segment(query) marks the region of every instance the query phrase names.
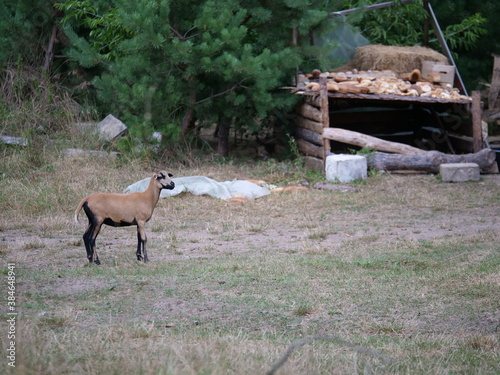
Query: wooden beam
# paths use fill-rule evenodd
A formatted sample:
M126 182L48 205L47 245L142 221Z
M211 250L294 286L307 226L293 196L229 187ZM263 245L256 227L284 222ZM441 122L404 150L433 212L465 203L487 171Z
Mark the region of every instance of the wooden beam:
M472 91L472 106L471 110L472 114L472 119L473 141L473 152L479 152L483 148L482 129L482 112L480 95L480 91Z
M321 112L318 108L306 103L304 103L301 105L297 108L296 113L300 114L301 116L314 121L318 123L322 123Z
M320 101L321 105L320 109L321 117L321 121L323 129L329 128L330 124L329 113L329 104L327 82L327 77L321 73L319 81L320 85ZM326 156L329 151L330 153L330 140L323 138L323 151L322 158L326 163Z
M324 139L321 134L310 130L298 127L295 130L295 135L296 137L307 141L315 144L321 146L323 145L323 141Z
M304 140L299 138L300 139L296 139L297 148L298 148L300 152L304 154L309 156L313 156L318 158L323 159L324 152L323 147L320 147L313 144Z
M488 99L488 108L490 111L493 110L499 94L500 92L500 56L494 54L494 64L492 76L491 85L489 92Z
M300 116L297 116L295 122L296 126L321 134L323 131L323 127L321 123L310 120L307 119Z
M360 133L340 128L328 128L323 130L323 138L363 147L367 147L371 149L388 152L409 155L414 155L425 154L426 151L404 144L400 143L387 141Z

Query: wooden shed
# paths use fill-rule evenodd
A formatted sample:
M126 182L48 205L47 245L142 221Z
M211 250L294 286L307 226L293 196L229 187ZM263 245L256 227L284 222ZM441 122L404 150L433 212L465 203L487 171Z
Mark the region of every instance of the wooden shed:
M293 91L304 98L296 111L295 133L298 150L303 154L308 165L323 170L326 157L332 153L349 153L364 148L405 156L405 158L394 157L387 169L435 171L437 162L477 162L483 172L495 172L494 154L485 149L481 117L482 105L479 92L473 92L469 98L457 70L454 79L458 89L453 88L453 82L443 82L439 76L421 76L421 63L416 70L417 78L402 78L392 72L371 71L367 72L346 72L341 80L333 73L316 71L301 80L297 78L297 86ZM401 90L379 90L380 84L400 85ZM441 42L451 63L450 67L456 68L443 37ZM431 23L441 34L434 15L430 7ZM425 155L427 160L411 160L411 155ZM382 159L386 156L376 155Z

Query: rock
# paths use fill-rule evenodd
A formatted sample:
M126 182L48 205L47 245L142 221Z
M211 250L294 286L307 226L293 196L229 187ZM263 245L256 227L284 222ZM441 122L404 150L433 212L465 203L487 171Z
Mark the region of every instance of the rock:
M112 141L117 139L126 134L128 130L124 123L119 120L110 114L110 115L106 116L102 121L97 124L98 131L101 138L108 141Z
M474 163L444 163L446 164L441 164L439 169L442 181L447 182L456 182L475 181L479 181L480 177L480 169L478 164Z
M28 140L29 139L20 137L4 136L0 136L0 141L5 144L15 145L26 146L28 145Z
M336 155L329 155L326 159L325 171L327 180L332 181L349 182L355 180L363 180L367 178L367 161L364 156L343 154L338 154Z
M94 150L88 150L69 148L64 150L63 151L63 155L65 158L78 157L95 157L110 158L114 158L120 155L120 153L118 152L110 152Z
M355 192L356 188L353 187L348 185L343 185L333 184L326 181L320 181L314 185L314 188L321 190L341 191L344 192Z

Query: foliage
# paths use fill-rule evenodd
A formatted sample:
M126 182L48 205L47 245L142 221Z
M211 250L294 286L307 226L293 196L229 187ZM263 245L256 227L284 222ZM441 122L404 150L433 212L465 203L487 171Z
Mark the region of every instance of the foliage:
M54 19L54 13L49 2L42 0L2 0L0 3L0 14L2 14L0 21L0 66L10 63L16 62L20 59L25 64L32 65L41 64L44 54L44 47L49 39Z
M487 20L479 13L477 13L463 20L458 24L447 26L444 33L447 41L452 50L470 50L475 47L481 36L487 34L487 30L483 28L483 26Z
M418 0L411 3L403 5L399 4L395 6L368 12L361 11L354 13L351 17L351 22L360 29L361 33L374 44L395 45L415 45L422 41L422 26L427 14L422 4L422 0ZM344 8L355 8L377 3L379 2L374 0L369 1L349 0L344 3Z
M423 5L423 0L418 0L407 4L398 4L392 7L386 8L364 13L360 12L353 17L354 24L360 27L362 33L366 37L373 43L377 44L396 45L414 45L421 44L423 40L423 24L428 15ZM462 19L459 23L449 25L444 28L443 33L451 49L456 51L462 49L469 50L474 47L480 37L486 33L484 26L486 20L479 12ZM345 5L350 7L359 6L360 1L347 1ZM431 41L434 48L439 49L436 38ZM377 3L377 1L374 0L361 3L371 4ZM431 38L434 32L430 30Z
M99 2L74 0L61 3L56 6L65 12L64 23L73 46L67 54L86 68L99 67L103 73L93 79L99 101L107 110L117 114L139 134L146 136L154 130L161 130L168 137L174 138L179 133L172 130L182 126L183 130L196 119L201 124L210 124L224 118L229 119L236 128L257 132L265 123L256 119L266 119L275 109L283 109L294 102L294 97L275 89L289 82L297 66L306 61L317 61L311 48L291 47L290 42L293 26L303 35L322 22L329 14L322 1L312 7L308 1L298 0L262 5L254 0L243 4L238 1L170 1L164 0L131 2L126 0L104 1ZM81 29L89 30L87 34L77 31ZM105 32L108 23L112 28Z
M486 1L469 1L466 6L466 1L455 1L431 2L445 37L461 72L463 77L476 76L482 65L490 74L492 65L484 60L484 55L480 56L472 51L477 51L478 46L482 43L491 43L490 38L481 38L487 34L491 34L493 18L495 14L500 14L500 4ZM427 13L424 8L422 0L418 0L405 4L398 4L393 7L367 12L360 11L351 16L351 21L372 43L392 45L417 45L422 43L424 38L424 21L427 17ZM348 0L343 3L343 8L354 8L379 2L374 0ZM431 27L429 38L430 42L430 47L438 51L442 50ZM470 78L466 80L467 86L475 88L477 79L472 83ZM471 51L472 55L468 63L464 64L464 57Z
M63 24L77 21L82 29L80 33L87 36L88 42L93 51L99 54L99 59L104 59L115 60L116 47L121 40L131 37L132 33L123 27L121 20L117 16L116 8L106 8L104 2L101 7L97 2L89 0L75 0L55 4L56 8L63 12L64 16L60 19ZM92 66L93 64L83 62L84 66ZM71 29L66 29L75 39ZM95 65L99 61L98 59L93 61Z

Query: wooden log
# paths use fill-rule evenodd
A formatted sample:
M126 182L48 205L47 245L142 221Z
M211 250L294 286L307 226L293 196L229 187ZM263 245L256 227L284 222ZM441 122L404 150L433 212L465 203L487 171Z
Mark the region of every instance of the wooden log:
M321 123L322 120L321 115L321 111L317 108L309 104L305 103L302 104L302 105L297 108L296 112L304 118L315 121L316 122Z
M305 103L306 103L317 108L320 108L321 106L320 96L316 94L317 95L307 95L305 99Z
M304 118L300 116L297 116L295 122L297 126L321 134L323 131L323 127L322 123L314 121Z
M295 130L295 135L296 137L307 141L317 145L322 146L323 144L323 138L321 134L310 130L298 127Z
M425 154L426 151L404 144L395 142L386 141L381 139L345 129L337 128L325 128L323 131L323 138L363 147L367 147L371 149L376 150L400 154L411 155Z
M368 157L368 167L381 171L389 171L412 170L429 173L438 173L440 164L449 163L474 163L478 164L482 172L486 172L490 171L492 166L495 162L496 158L495 152L490 149L484 149L476 153L459 155L446 154L436 151L430 151L417 155L409 155L391 154L380 152L375 152Z
M305 155L312 156L323 159L324 150L323 147L320 147L302 139L296 139L297 148L298 148L301 153Z
M483 148L482 129L482 112L480 95L480 91L472 91L472 106L471 110L472 116L473 145L473 152L479 152Z
M494 109L500 92L500 56L496 55L493 55L494 59L494 63L492 76L491 85L489 92L488 99L488 108L491 112Z
M321 122L323 126L323 129L330 127L329 110L328 88L327 85L327 77L321 73L319 81L320 85L320 101L321 105L320 109L321 115ZM322 142L323 148L323 153L322 158L326 163L326 155L330 150L330 141L324 137Z

